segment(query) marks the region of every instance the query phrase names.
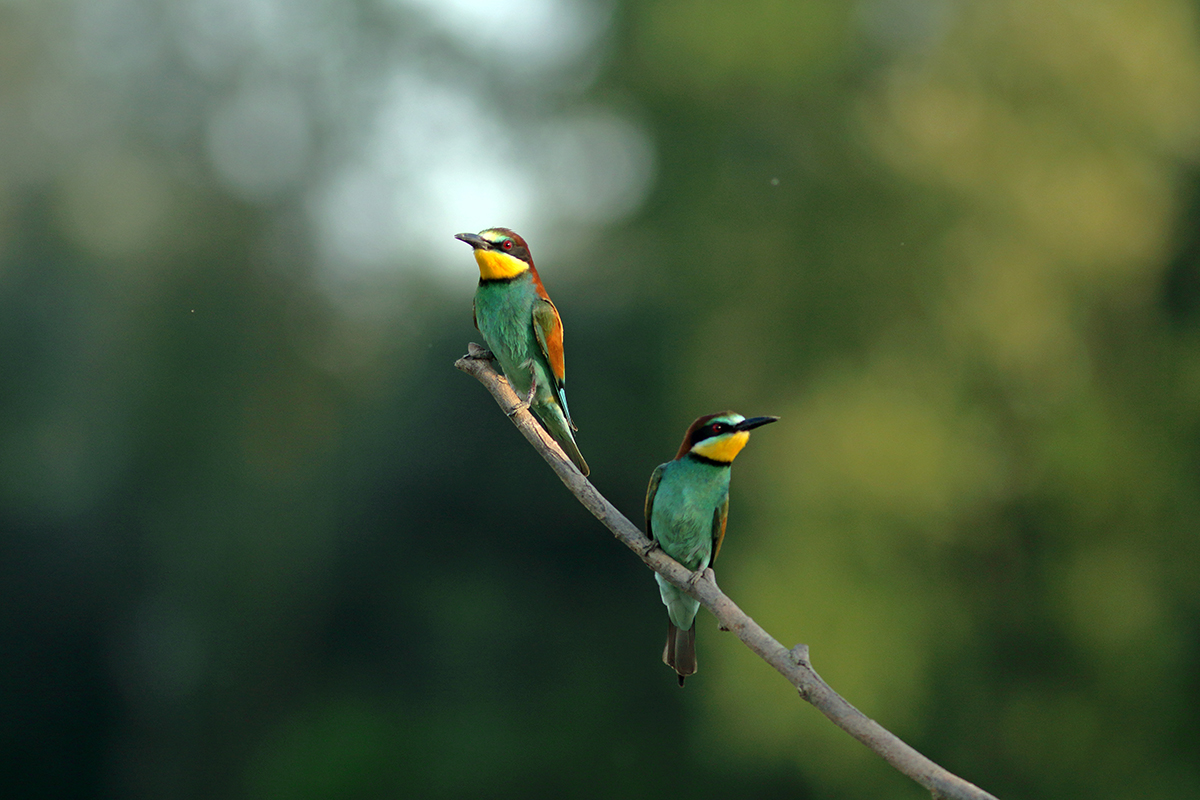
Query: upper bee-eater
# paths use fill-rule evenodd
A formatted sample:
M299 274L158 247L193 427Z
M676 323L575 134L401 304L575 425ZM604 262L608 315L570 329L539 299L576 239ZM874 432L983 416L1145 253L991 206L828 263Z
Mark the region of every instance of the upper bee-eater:
M728 411L698 418L688 429L675 459L656 467L650 479L645 506L647 533L665 552L698 576L716 559L725 534L728 512L731 463L749 440L749 430L777 421L779 417L765 416L747 419L736 413ZM662 600L668 611L668 632L663 655L663 661L677 672L680 687L686 678L697 671L695 648L695 619L700 603L656 573Z
M576 428L570 417L566 397L562 321L536 270L527 244L523 238L510 229L497 226L476 234L462 233L454 237L472 246L481 273L473 308L474 322L514 390L523 397L570 459L586 477L589 469L573 438L572 431Z

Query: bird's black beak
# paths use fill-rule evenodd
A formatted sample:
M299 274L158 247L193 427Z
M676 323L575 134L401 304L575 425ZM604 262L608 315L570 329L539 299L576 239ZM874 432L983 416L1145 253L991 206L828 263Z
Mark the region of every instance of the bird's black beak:
M471 233L461 233L455 235L455 238L472 246L473 249L489 249L490 243L477 234Z
M780 417L774 416L760 416L746 419L736 425L735 429L739 431L747 431L771 423L778 421Z

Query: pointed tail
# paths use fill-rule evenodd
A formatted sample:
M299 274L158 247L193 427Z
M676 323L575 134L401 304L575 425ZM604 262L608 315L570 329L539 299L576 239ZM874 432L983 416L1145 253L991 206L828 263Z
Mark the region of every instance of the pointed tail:
M684 685L685 678L697 672L697 666L695 650L695 621L688 630L681 629L668 619L668 632L663 654L664 663L673 668L677 673L680 687Z
M591 472L573 438L569 424L562 412L561 407L556 404L552 403L545 405L538 405L533 407L547 431L563 449L565 453L585 477Z

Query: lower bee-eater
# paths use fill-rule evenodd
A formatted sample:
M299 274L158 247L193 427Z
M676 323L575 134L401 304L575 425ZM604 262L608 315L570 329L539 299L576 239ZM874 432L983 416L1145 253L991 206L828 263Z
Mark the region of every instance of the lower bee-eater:
M523 397L542 422L544 426L583 475L589 475L589 468L574 440L572 432L575 428L567 406L562 321L536 270L527 243L511 229L496 227L475 234L462 232L454 237L472 246L480 272L480 278L473 305L474 322L514 390Z
M736 413L728 411L698 418L689 428L675 459L656 467L650 479L645 506L647 533L666 553L698 576L715 560L724 538L728 512L731 463L748 441L751 429L776 421L778 417L766 416L747 419ZM668 632L662 660L677 672L680 687L684 685L685 678L697 671L695 648L695 618L701 603L656 573L662 600L668 611Z

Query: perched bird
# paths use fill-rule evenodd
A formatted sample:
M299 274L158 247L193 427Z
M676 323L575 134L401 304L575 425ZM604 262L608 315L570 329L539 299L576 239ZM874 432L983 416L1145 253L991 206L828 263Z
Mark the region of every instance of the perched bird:
M477 233L459 233L456 238L472 246L481 275L473 305L474 322L514 390L525 398L544 426L583 475L589 475L589 468L574 440L572 430L578 430L571 419L566 399L563 330L561 319L536 270L527 243L511 229L496 227Z
M731 463L749 440L749 430L777 421L779 417L765 416L747 419L736 413L728 411L698 418L689 428L675 459L656 467L650 479L645 506L647 534L669 555L698 576L715 560L724 538L728 512ZM656 573L662 600L668 611L668 632L663 655L664 663L675 669L681 687L686 677L697 672L695 649L695 619L700 603Z

